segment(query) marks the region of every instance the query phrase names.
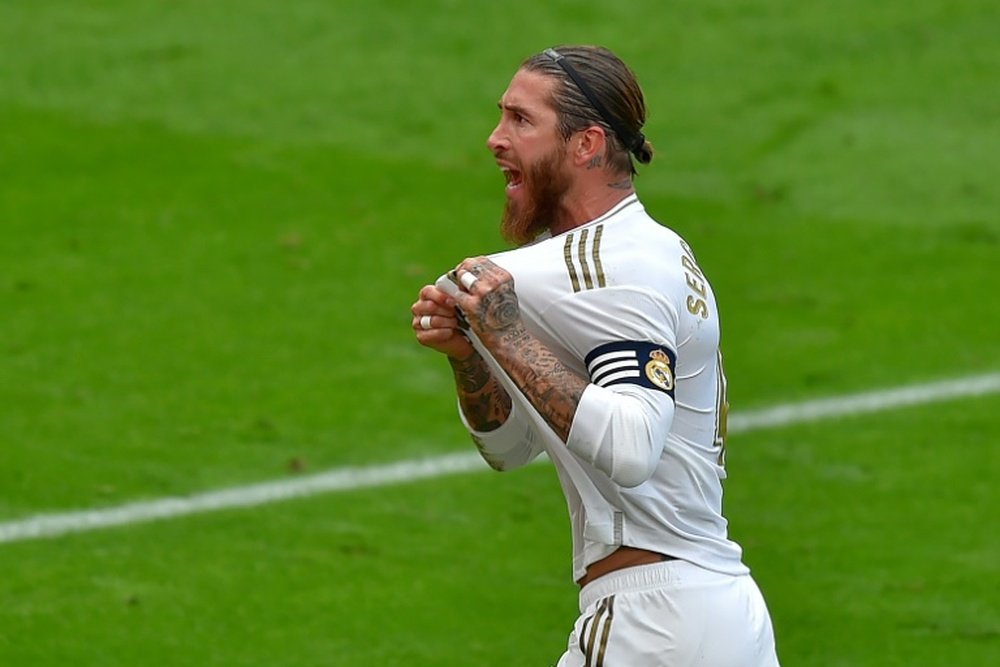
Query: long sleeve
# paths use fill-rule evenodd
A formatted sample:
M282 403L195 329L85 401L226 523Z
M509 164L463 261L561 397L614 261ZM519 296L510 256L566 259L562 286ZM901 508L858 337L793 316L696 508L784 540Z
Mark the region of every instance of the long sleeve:
M460 406L458 410L462 422L470 434L484 460L495 470L505 471L526 465L539 455L544 450L536 440L535 428L526 420L520 407L515 400L512 406L511 412L506 421L495 430L485 432L477 431L470 426Z
M659 462L674 413L673 398L662 392L653 391L632 385L615 385L613 389L590 384L583 394L566 444L569 449L604 473L620 486L633 487L640 485L652 475Z

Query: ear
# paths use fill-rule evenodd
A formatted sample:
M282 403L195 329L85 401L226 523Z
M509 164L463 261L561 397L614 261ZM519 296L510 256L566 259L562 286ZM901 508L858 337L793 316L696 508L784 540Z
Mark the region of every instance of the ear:
M573 143L574 148L572 153L573 163L578 166L591 164L595 157L604 158L607 141L604 129L596 125L591 126L576 133Z

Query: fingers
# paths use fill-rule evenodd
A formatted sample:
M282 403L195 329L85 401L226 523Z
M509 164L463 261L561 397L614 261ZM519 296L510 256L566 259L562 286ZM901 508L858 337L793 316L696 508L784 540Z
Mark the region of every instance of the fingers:
M422 345L454 358L465 358L475 351L469 340L459 329L457 320L454 316L426 315L414 316L412 324L417 341Z
M412 328L417 331L429 331L439 329L453 329L458 328L459 322L453 313L448 315L434 315L426 314L412 317Z
M455 277L465 292L472 294L483 291L488 291L500 284L510 279L510 275L486 257L481 256L464 260L455 268Z
M454 317L454 302L449 306L443 306L435 302L421 299L414 303L411 307L411 313L415 318L419 318L423 316L449 316Z
M436 348L444 344L454 343L456 339L461 338L453 329L433 329L428 331L418 330L416 334L417 341L422 345ZM446 352L444 349L438 351Z
M459 282L466 290L471 292L474 284L478 281L478 277L470 271L464 271L459 274Z
M426 315L438 315L445 316L454 315L455 300L451 297L435 287L428 285L421 289L418 300L411 305L411 313L417 318Z
M446 293L433 285L426 285L420 290L418 303L421 301L428 301L436 304L443 308L452 308L455 304L454 299Z
M411 325L413 329L419 333L441 329L456 329L459 324L455 310L455 302L452 298L433 286L429 285L421 289L420 297L411 307L412 320Z
M420 313L414 312L411 323L412 328L417 331L427 331L437 329L452 329L459 328L459 322L454 309L444 312L437 311L433 313Z

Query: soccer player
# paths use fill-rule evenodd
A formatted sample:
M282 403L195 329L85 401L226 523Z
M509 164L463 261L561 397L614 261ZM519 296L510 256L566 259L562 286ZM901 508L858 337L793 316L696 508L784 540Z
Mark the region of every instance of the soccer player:
M633 189L634 161L649 164L654 151L641 132L646 113L643 94L631 70L611 52L600 47L576 46L547 49L523 62L499 101L500 120L486 142L506 180L506 203L501 230L516 249L465 260L434 285L424 286L412 308L412 324L419 343L446 355L455 376L460 415L485 461L499 471L523 466L544 451L553 463L570 509L574 578L580 585L580 613L558 667L645 667L649 666L770 667L778 665L769 613L722 515L727 397L719 345L719 314L713 291L688 242L650 217Z

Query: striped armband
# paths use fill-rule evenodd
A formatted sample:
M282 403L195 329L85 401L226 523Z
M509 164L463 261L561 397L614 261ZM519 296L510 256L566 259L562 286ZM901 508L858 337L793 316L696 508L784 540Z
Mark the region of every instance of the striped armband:
M673 399L675 384L674 370L676 359L676 354L665 346L652 343L635 341L617 341L597 347L586 356L585 362L592 383L602 387L627 383L665 392Z

